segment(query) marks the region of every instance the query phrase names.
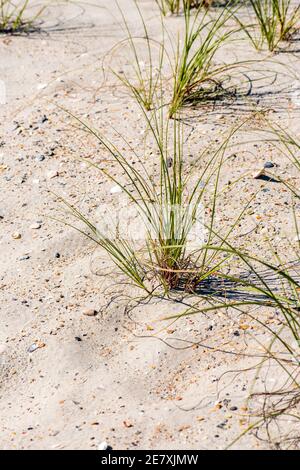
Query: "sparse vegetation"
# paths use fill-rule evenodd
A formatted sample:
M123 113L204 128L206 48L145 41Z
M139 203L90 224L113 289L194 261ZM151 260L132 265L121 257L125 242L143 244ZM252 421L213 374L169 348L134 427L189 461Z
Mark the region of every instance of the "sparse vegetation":
M219 179L225 152L230 136L214 151L204 150L201 154L201 163L197 170L199 175L194 183L190 186L190 171L196 164L190 165L184 156L182 127L177 120L171 121L160 110L159 114L155 113L150 118L144 113L146 121L155 150L158 156L159 174L151 175L146 171L142 157L136 149L132 149L139 163L139 169L128 162L125 155L96 131L80 121L101 143L109 154L126 174L126 182L121 181L110 173L109 169L90 163L90 165L103 173L127 195L129 205L133 205L138 221L138 226L142 231L144 245L141 247L125 233L119 237L104 235L96 223L89 220L75 208L68 204L69 208L74 216L86 225L88 230L84 233L107 251L115 264L138 286L150 293L161 286L166 294L171 289L176 289L180 287L189 292L194 291L201 282L219 269L227 261L227 257L219 256L217 250L213 253L203 248L204 227L201 223L201 210L203 201L207 196L207 189L208 184L214 187L210 197L210 221L206 237L209 242L216 239L214 232L216 208L219 190ZM196 225L199 231L193 234L196 239L196 246L190 247L190 237ZM229 227L224 240L219 245L221 247L234 230L234 224ZM128 191L130 186L134 191Z
M178 46L174 76L174 82L173 95L171 101L169 114L171 118L182 106L189 104L196 104L202 100L211 99L217 99L219 95L223 96L225 92L222 86L222 78L231 70L239 64L228 64L220 65L214 65L215 56L223 44L227 42L234 32L234 30L225 28L228 21L233 15L233 9L223 8L216 18L210 18L207 12L198 11L192 19L190 10L185 4L184 11L185 28L183 44Z
M135 6L139 16L142 29L142 33L140 37L132 35L128 22L123 12L119 7L119 9L127 35L126 39L114 47L110 55L113 55L114 51L120 51L122 55L126 51L130 65L128 73L123 69L121 74L113 69L111 70L119 79L131 92L134 97L144 108L147 111L154 109L160 101L164 78L163 71L165 67L165 63L170 63L170 59L166 50L164 42L164 27L162 24L162 33L163 37L162 41L151 39L147 26L138 3L134 1ZM141 46L143 53L143 61L140 55ZM129 46L129 51L126 50L126 46Z
M169 107L169 114L171 118L183 107L220 99L233 94L237 91L225 85L226 80L234 75L234 70L242 69L246 65L245 61L230 63L218 63L215 59L223 45L227 44L237 30L226 26L237 10L231 6L223 8L211 17L207 10L198 10L192 15L189 7L185 2L184 7L184 24L183 41L179 38L174 49L174 39L169 35L166 25L162 21L162 40L156 40L152 39L138 5L136 4L143 30L141 37L133 37L125 17L122 12L123 21L128 35L126 40L116 46L119 50L129 45L131 70L127 74L122 70L122 75L114 72L137 100L142 104L147 111L163 105ZM148 58L146 63L141 59L137 45L140 40L144 40L143 59Z
M4 417L5 446L42 445L41 426L29 427L27 418L15 432L9 422L14 397L26 396L14 418L24 411L38 415L43 412L42 401L51 396L50 411L63 407L61 427L49 429L50 418L37 420L44 425L51 447L73 409L78 409L78 423L69 419L70 437L79 429L77 445L98 446L91 430L100 424L98 394L111 401L105 405L102 440L111 429L113 439L99 443L99 451L130 444L137 447L148 441L156 447L176 436L176 430L153 423L161 411L155 402L146 401L147 411L156 409L150 433L142 433L140 414L144 392L132 393L131 378L146 368L149 399L188 401L194 395L197 401L175 408L181 437L198 440L200 421L211 433L206 443L231 448L250 431L274 449L299 448L300 428L300 142L296 128L300 107L297 54L288 55L297 42L286 43L285 53L271 55L297 30L300 8L293 0L157 0L148 5L132 0L133 10L87 2L65 31L65 24L72 15L73 2L64 2L55 19L49 15L40 48L39 34L27 38L27 34L38 30L44 6L28 0L0 0L0 32L4 58L0 83L0 98L5 124L0 143L0 177L6 188L0 222L11 230L17 209L23 208L21 220L1 242L6 250L0 289L8 292L4 300L12 299L12 309L4 309L4 340L0 344L0 363L6 383L1 399L8 414ZM113 347L127 349L131 336L120 333L120 306L125 307L127 331L141 338L149 336L177 349L192 348L190 356L175 358L171 349L160 354L137 341L130 350L131 357L114 354ZM61 224L47 227L42 218L28 221L36 211L41 190L53 194L61 204L63 216L51 217ZM53 351L60 362L60 378L44 373L45 356ZM21 96L11 81L10 51L17 52L14 74L21 72L17 86L27 84ZM86 8L92 8L84 35L73 41ZM118 401L115 412L113 401L129 398L138 401L134 414ZM99 344L104 362L95 368L89 365ZM123 360L129 373L128 383L121 383L120 370ZM48 395L43 393L40 402L34 402L49 375ZM116 368L102 387L112 357ZM21 74L32 66L31 82L26 83ZM60 348L65 336L69 344L56 355L55 342ZM90 408L79 401L86 395L93 402ZM89 271L102 276L98 287ZM79 232L63 233L61 223ZM10 375L16 390L8 396ZM198 400L196 385L208 401ZM31 366L38 378L23 371ZM48 328L46 313L48 307L52 317ZM216 427L229 433L214 435ZM232 375L242 374L242 380L231 380ZM222 383L223 376L230 377L230 385ZM27 393L26 379L35 392ZM70 160L69 155L76 155L79 165ZM77 362L67 369L69 357ZM18 313L25 311L24 319L19 322ZM68 434L61 434L64 447ZM73 322L67 336L67 321ZM72 238L73 245L61 250ZM28 47L29 62L23 60ZM163 419L171 416L167 407ZM96 373L98 380L87 382ZM67 37L61 48L60 37ZM245 81L249 88L242 94ZM11 338L5 336L9 327Z
M214 0L156 0L157 3L161 11L164 16L168 13L178 15L180 11L185 8L192 9L198 9L202 7L209 8Z
M180 9L181 5L181 1L179 0L156 0L159 7L161 11L164 16L169 12L172 14L179 14Z
M256 49L261 50L266 43L269 51L274 51L278 46L280 42L288 39L294 31L300 19L300 6L294 6L291 0L249 0L251 7L251 11L254 15L254 23L247 25L238 18L238 21Z
M141 217L145 242L143 246L123 236L111 237L101 232L97 226L73 206L67 203L72 215L85 226L75 228L93 240L103 248L126 277L151 297L162 290L164 296L173 291L182 291L193 296L193 302L179 317L214 311L228 310L247 315L271 336L270 344L263 344L264 354L258 368L268 361L274 361L287 376L285 389L280 391L284 396L287 404L294 407L300 402L298 377L293 368L299 367L300 327L299 315L300 303L300 283L294 269L295 263L285 263L279 256L275 247L270 247L274 262L269 261L270 256L261 258L241 249L230 238L247 208L243 209L223 234L218 231L216 221L217 206L220 190L220 176L232 132L216 150L202 151L198 166L190 166L185 157L184 140L178 112L184 105L197 103L210 95L215 99L224 92L219 76L232 69L234 65L215 66L213 62L216 53L235 31L228 27L228 21L238 12L232 7L223 9L212 19L205 10L198 9L192 16L189 2L184 2L183 8L185 25L183 42L178 44L172 97L168 107L161 101L163 93L162 68L166 50L164 41L155 43L159 50L158 64L154 67L151 40L140 10L150 67L146 76L141 68L135 42L124 17L129 43L134 56L136 81L134 85L131 76L119 77L131 91L144 114L154 154L158 154L159 174L149 174L144 165L144 157L135 149L130 148L139 163L139 170L127 160L125 155L96 131L80 120L81 124L97 138L125 175L125 181L113 176L109 169L89 162L94 167L115 183L127 197L129 205L133 205ZM290 2L251 2L261 29L261 35L258 43L247 26L240 23L258 50L266 40L270 50L274 50L280 41L287 38L294 28L299 8L290 12ZM198 210L202 203L208 204L209 199L209 219L205 224L205 240L191 250L189 246L189 237L197 220ZM269 128L273 136L269 141L281 145L298 169L299 161L292 149L300 147L296 141L280 128ZM249 430L268 423L291 409L280 402L275 408L264 412L256 424L250 426ZM258 316L251 313L252 308L276 312L280 317L280 328L271 328ZM229 284L234 299L234 292L238 293L235 301L227 297L226 289L207 293L202 287L216 280ZM297 188L282 180L295 197L300 197ZM192 185L188 176L197 168L198 177ZM179 2L171 2L172 13L179 12ZM232 259L239 268L238 274L232 272ZM293 215L297 232L299 238L297 217L295 211ZM176 315L166 318L172 320L180 318ZM208 301L203 308L203 300Z
M269 337L269 342L262 343L254 336L264 353L258 365L252 389L249 396L249 405L258 398L264 399L261 409L254 405L255 411L249 413L249 427L231 443L229 447L236 443L247 432L265 433L265 437L274 448L281 449L298 448L300 436L296 430L300 421L299 407L300 401L300 383L299 376L300 354L300 238L299 225L299 191L295 186L282 180L292 195L292 205L291 218L294 222L294 230L289 246L293 258L288 261L280 256L276 246L268 239L269 250L264 259L242 250L225 240L221 248L214 246L204 248L214 251L221 249L227 256L231 255L237 260L241 273L247 272L247 276L233 276L229 274L225 277L230 284L231 292L237 291L238 300L226 299L226 289L220 298L208 297L209 307L200 308L197 301L183 315L193 315L213 310L217 312L224 309L231 309L257 323L261 329L266 331ZM266 121L263 132L269 134L267 141L278 151L285 155L299 172L299 154L300 145L297 139L279 126L274 125ZM281 370L281 385L274 389L266 388L265 392L257 392L255 382L265 368L271 368L275 366ZM295 430L286 432L283 426L281 440L273 441L274 426L280 428L286 418L294 421ZM265 310L270 311L278 321L278 326L274 326L262 319L261 314ZM254 307L253 314L250 307ZM272 258L273 262L266 260ZM243 299L238 297L242 294ZM259 308L258 313L255 307Z
M46 6L39 7L32 15L29 11L31 6L29 0L23 0L18 2L10 0L0 0L0 33L7 33L14 34L24 32L28 32L34 28L38 19L42 13Z

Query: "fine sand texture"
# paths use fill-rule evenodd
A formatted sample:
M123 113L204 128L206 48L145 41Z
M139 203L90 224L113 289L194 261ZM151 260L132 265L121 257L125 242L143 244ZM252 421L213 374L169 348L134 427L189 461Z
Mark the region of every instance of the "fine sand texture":
M185 312L183 296L166 299L140 299L144 294L131 287L100 248L72 228L56 220L66 218L57 196L61 196L92 217L101 203L118 207L118 193L111 191L115 185L79 159L86 157L100 164L107 156L95 138L81 129L73 114L111 138L119 149L124 147L128 159L135 159L120 136L125 137L133 148L141 150L145 127L141 110L110 68L122 74L122 67L129 67L126 47L120 48L120 43L126 36L119 11L113 2L98 1L51 5L44 13L41 30L27 35L0 35L0 80L6 91L5 102L0 105L0 449L96 449L104 440L114 449L224 449L247 429L249 405L247 401L263 348L269 341L269 333L250 317L231 311L210 312L167 321L162 318ZM184 110L187 143L186 158L195 159L206 145L215 146L230 129L248 117L261 126L255 110L266 111L268 118L294 132L299 131L300 102L300 40L296 38L278 54L255 51L242 34L241 39L223 48L219 61L248 60L253 62L235 80L245 79L240 96L223 103L201 105ZM243 223L237 229L238 244L261 256L267 234L284 261L294 260L292 248L296 235L291 214L291 194L280 181L256 179L252 176L268 162L274 162L272 173L279 179L287 179L299 188L299 175L291 161L251 131L244 138L245 144L237 144L233 157L226 161L221 179L224 184L235 181L234 189L225 194L219 213L219 222L225 229L248 199L257 193ZM260 435L248 432L233 445L234 449L270 449L281 433L288 431L291 424L284 422L284 429L271 429L271 438L262 430ZM161 34L161 23L154 0L139 0L150 33L158 40ZM260 391L281 385L281 369L273 364L266 367L255 384ZM119 4L134 35L142 37L143 29L132 0L120 0ZM182 17L166 17L166 24L174 38L182 26ZM277 327L280 323L274 313L263 309L258 312L261 320ZM145 164L153 168L149 147L145 155ZM121 172L112 161L110 168L117 176ZM250 91L246 75L255 78ZM140 54L146 50L141 40ZM258 398L252 406L260 406Z

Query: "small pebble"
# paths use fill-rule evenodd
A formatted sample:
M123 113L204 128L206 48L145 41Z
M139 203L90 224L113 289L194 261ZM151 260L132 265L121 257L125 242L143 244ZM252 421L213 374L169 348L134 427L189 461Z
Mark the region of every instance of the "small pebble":
M35 161L41 162L45 160L45 156L44 155L40 155L35 158L37 160Z
M83 311L83 315L88 316L96 316L98 312L94 309L86 309L84 310Z
M19 260L22 261L30 259L30 256L29 255L25 255L21 257L20 256Z
M80 337L76 336L75 339L76 341L81 342L82 340Z
M12 234L12 238L18 240L16 239L21 239L21 234L19 232L15 232Z
M170 156L168 159L167 157L167 167L170 168L173 166L173 160Z
M122 191L121 187L119 186L113 186L115 187L111 188L110 193L113 194L121 193Z
M37 230L41 228L41 224L39 223L35 223L31 225L30 228L30 229L35 230Z
M275 166L275 164L269 161L264 164L264 168L268 169L269 168L274 168Z
M30 353L31 353L46 346L45 343L38 341L40 342L34 343L29 347L27 351Z
M46 88L47 86L47 84L43 83L37 85L37 90L42 90Z
M59 252L56 252L54 256L55 258L59 259L61 256Z
M35 343L33 343L28 349L27 351L30 353L31 353L37 350L38 349L38 345Z
M216 426L221 429L225 429L226 425L228 422L227 418L226 420Z

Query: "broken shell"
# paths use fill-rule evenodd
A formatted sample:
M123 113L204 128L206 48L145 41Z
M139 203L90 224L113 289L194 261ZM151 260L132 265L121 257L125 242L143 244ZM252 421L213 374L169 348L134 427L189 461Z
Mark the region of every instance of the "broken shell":
M254 173L253 176L254 179L258 179L263 176L266 176L266 173L264 168L260 170L259 171Z

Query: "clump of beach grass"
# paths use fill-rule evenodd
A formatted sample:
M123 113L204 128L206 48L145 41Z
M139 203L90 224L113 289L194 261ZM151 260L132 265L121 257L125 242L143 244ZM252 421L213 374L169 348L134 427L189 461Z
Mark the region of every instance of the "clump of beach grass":
M214 2L213 0L156 0L156 4L157 3L163 15L166 16L168 13L172 15L178 15L184 8L185 3L189 9L198 9L202 7L207 9L211 7Z
M165 17L168 14L166 13L175 14L179 14L181 6L181 0L156 0L157 5L158 5L160 10Z
M182 46L178 45L175 61L173 95L171 101L169 113L171 118L182 106L199 103L203 100L216 98L221 95L224 96L225 91L222 87L222 78L239 64L231 64L215 65L214 61L216 54L220 49L231 37L236 32L232 28L226 29L227 23L233 16L235 10L233 7L223 8L219 14L215 17L210 17L208 12L197 11L193 18L187 4L184 4L184 17L185 25L183 42Z
M80 120L81 125L96 138L112 160L118 165L123 174L120 178L112 174L109 168L85 160L87 164L99 171L115 184L127 199L127 213L133 208L137 216L138 226L142 230L143 238L138 240L124 233L112 234L105 234L101 226L90 220L75 207L65 201L73 216L83 224L84 228L76 227L79 231L87 236L107 252L116 266L137 286L149 294L158 288L167 293L171 290L182 289L188 292L193 292L201 282L219 270L229 259L220 251L211 252L203 248L204 238L208 244L219 241L214 235L215 225L217 221L217 202L221 192L219 188L221 171L228 144L235 130L231 131L215 149L205 147L197 160L199 167L195 162L190 163L186 157L184 142L183 125L179 121L168 118L163 108L149 116L141 105L152 149L152 154L156 156L159 170L153 174L148 171L145 160L138 150L129 146L129 150L138 163L138 167L130 162L125 153L88 125ZM204 227L202 219L202 206L209 203L208 220ZM241 216L225 231L224 240L231 235ZM197 177L192 173L197 169ZM126 227L133 223L127 222Z
M249 0L251 8L251 17L254 16L254 22L250 24L245 24L241 19L237 18L240 25L256 49L261 50L266 44L270 52L272 52L278 48L280 42L289 39L295 30L300 20L300 6L294 6L292 0Z
M228 78L232 79L234 70L246 65L245 61L230 63L216 63L215 59L217 54L237 30L231 27L226 28L236 9L231 3L212 16L207 10L198 10L192 15L188 2L184 2L184 9L183 13L184 25L183 33L179 35L177 39L172 38L162 18L161 39L152 39L138 5L136 5L141 21L143 33L139 37L135 37L130 30L127 20L121 11L127 34L127 39L118 44L116 48L129 45L130 55L131 73L123 73L114 72L131 93L144 107L148 111L162 105L169 107L169 117L173 118L183 107L223 98L237 92L224 85ZM144 52L142 60L136 43L144 39ZM124 54L129 53L124 48Z
M0 33L12 34L23 33L27 33L34 29L37 21L40 16L44 10L45 6L38 8L33 14L29 14L29 12L31 5L29 0L16 1L10 0L0 0Z

